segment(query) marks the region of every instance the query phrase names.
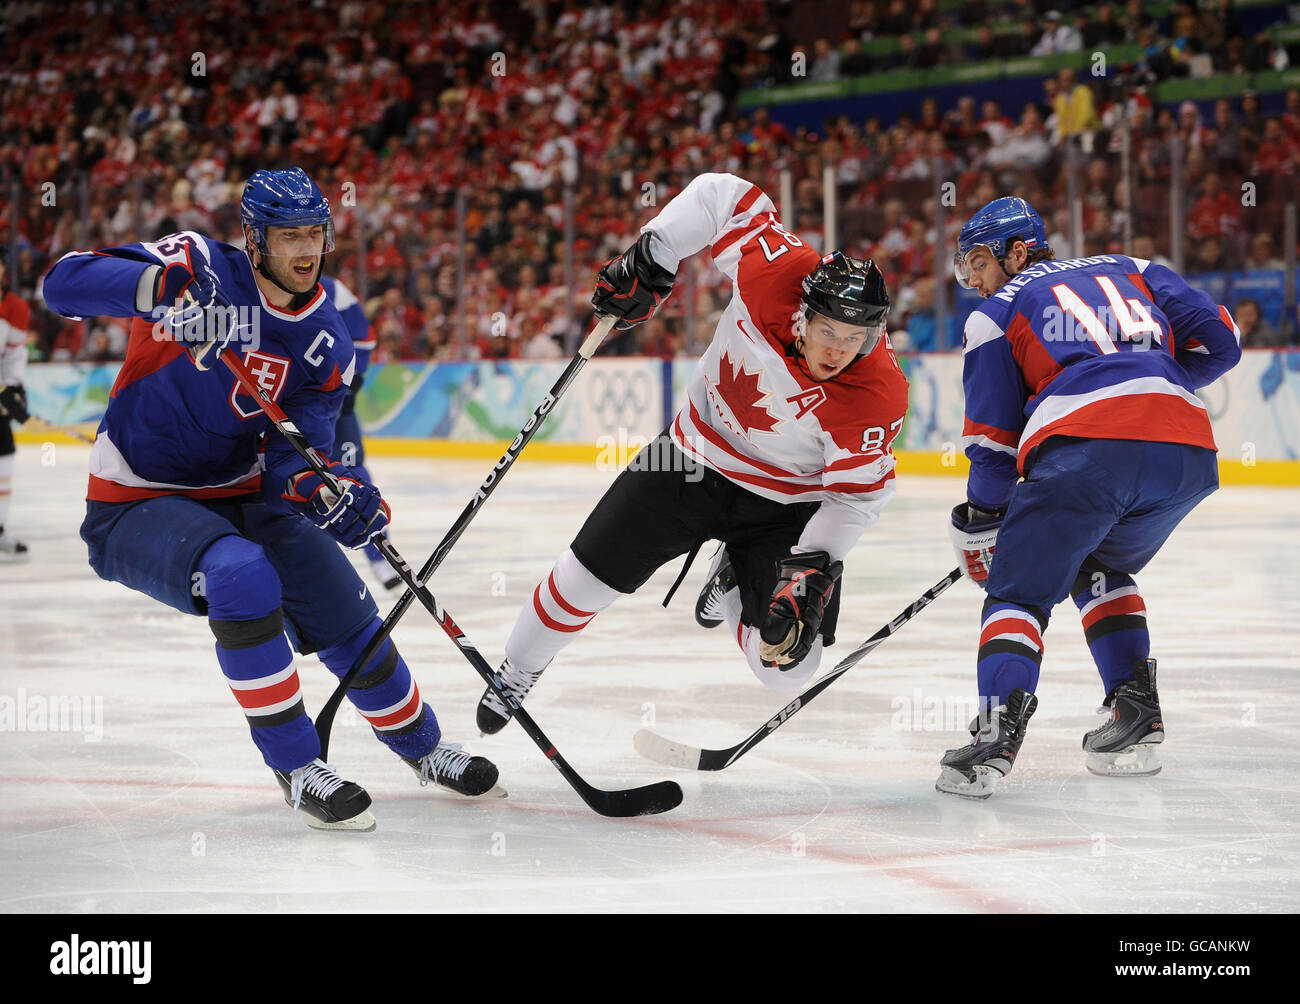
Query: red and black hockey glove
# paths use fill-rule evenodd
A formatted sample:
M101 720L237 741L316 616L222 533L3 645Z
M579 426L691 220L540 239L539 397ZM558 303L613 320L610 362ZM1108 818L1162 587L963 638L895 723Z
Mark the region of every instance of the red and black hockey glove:
M651 317L672 291L675 274L655 263L650 253L650 234L646 233L622 255L606 262L599 272L596 287L590 300L597 313L619 318L615 326L619 330L627 329Z
M9 419L20 424L25 423L30 417L25 390L22 384L0 386L0 418Z
M345 547L361 548L388 525L391 514L389 507L375 487L361 478L360 472L334 463L329 464L330 472L338 479L340 492L336 492L311 469L299 472L290 478L282 498L295 505L303 515L321 529L331 534Z
M1006 510L983 510L972 503L964 502L954 507L951 515L950 536L963 574L981 588L986 588L997 535Z
M779 578L760 629L760 654L764 664L784 670L799 662L809 653L818 635L825 612L843 568L842 562L832 560L826 551L790 555L779 564Z

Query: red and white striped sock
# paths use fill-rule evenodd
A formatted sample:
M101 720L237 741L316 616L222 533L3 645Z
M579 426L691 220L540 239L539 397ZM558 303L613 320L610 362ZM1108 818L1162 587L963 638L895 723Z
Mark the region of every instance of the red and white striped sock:
M539 673L594 617L622 594L599 580L587 570L569 548L560 556L551 572L536 588L521 612L506 644L506 656L515 668L526 673Z

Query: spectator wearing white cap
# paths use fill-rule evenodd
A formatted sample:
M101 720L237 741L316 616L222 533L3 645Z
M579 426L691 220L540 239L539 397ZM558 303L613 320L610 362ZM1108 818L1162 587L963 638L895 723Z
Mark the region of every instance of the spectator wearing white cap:
M1064 23L1060 12L1053 10L1047 12L1045 17L1046 27L1041 37L1031 51L1033 56L1043 56L1059 53L1080 51L1082 47L1082 37L1076 28Z

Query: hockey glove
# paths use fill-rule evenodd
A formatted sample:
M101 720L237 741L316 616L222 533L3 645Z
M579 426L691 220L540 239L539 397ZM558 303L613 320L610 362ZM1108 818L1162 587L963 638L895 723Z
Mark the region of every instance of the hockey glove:
M336 492L312 470L304 470L291 477L282 498L295 505L302 514L319 528L331 534L345 547L360 548L381 532L390 520L390 508L374 486L361 479L360 472L332 462L330 471L338 481L340 491Z
M644 233L637 242L619 257L608 260L600 270L591 301L598 314L618 316L615 328L624 330L650 318L671 292L675 275L654 262L650 252L650 233Z
M819 551L802 554L793 554L779 563L779 578L760 629L760 654L764 664L783 670L801 661L810 651L819 632L825 611L843 569L842 561L831 562L828 552Z
M219 279L208 264L200 264L196 273L185 262L174 262L167 265L158 277L155 292L156 312L165 310L161 320L162 330L166 336L186 346L198 369L207 370L225 348L234 334L233 319L212 310L213 306L225 306L224 297L219 296Z
M0 386L0 416L14 421L20 424L24 423L30 418L25 391L23 384Z
M972 503L964 502L952 508L950 534L962 573L981 588L986 588L998 531L1005 514L1005 509L991 511L980 509Z

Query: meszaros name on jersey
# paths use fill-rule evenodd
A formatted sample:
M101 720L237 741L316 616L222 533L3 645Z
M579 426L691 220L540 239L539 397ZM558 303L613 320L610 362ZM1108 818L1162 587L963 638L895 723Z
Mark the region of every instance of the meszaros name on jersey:
M966 405L964 444L973 467L968 487L972 500L994 507L1004 502L1035 447L1051 436L1146 440L1216 448L1206 409L1194 392L1228 370L1240 356L1240 335L1228 311L1165 266L1121 255L1100 255L1087 258L1039 262L1014 277L970 315L965 325L963 371Z

